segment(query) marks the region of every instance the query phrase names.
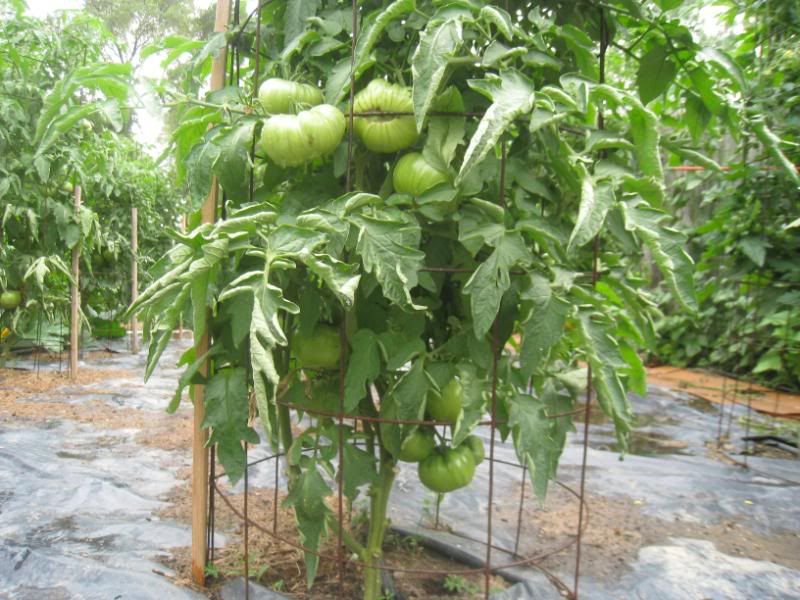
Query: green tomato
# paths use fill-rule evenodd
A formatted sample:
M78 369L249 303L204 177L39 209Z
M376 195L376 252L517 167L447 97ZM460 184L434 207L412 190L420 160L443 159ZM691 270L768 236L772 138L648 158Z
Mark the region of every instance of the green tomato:
M428 412L435 420L455 424L461 412L462 406L463 391L460 383L457 379L453 379L443 388L441 394L434 392L429 392L428 394L426 407Z
M22 295L20 291L14 290L4 291L0 296L0 308L6 309L8 310L17 308L21 303L22 299Z
M427 458L433 451L436 444L433 430L429 428L416 429L416 430L403 441L398 457L399 460L407 462L419 462Z
M277 164L282 167L296 166L331 153L341 141L346 127L344 116L338 109L330 105L319 105L295 115L278 114L271 117L265 121L260 139L261 149Z
M319 324L314 329L310 336L305 336L298 332L294 336L292 341L293 353L301 368L316 369L335 369L339 367L340 356L342 348L339 330L334 326Z
M472 481L475 471L475 461L471 450L462 444L459 448L439 447L428 457L419 463L418 470L419 479L428 488L437 493L446 493L466 486Z
M418 196L437 185L448 181L447 174L431 166L420 153L413 152L404 155L397 163L393 172L393 184L396 192Z
M62 191L70 194L74 192L74 188L73 184L69 181L67 180L62 183L61 188Z
M369 150L380 153L392 153L410 146L416 141L418 134L414 118L411 114L407 116L369 116L355 117L353 121L354 131ZM378 111L392 113L413 113L413 104L409 88L389 83L381 79L375 79L370 82L367 87L355 96L353 105L354 113Z
M323 99L321 91L314 86L276 78L271 78L264 81L259 88L259 100L267 113L272 114L294 113L297 106L314 106L322 103Z
M484 445L481 439L475 435L469 435L462 444L463 445L469 448L473 456L476 466L482 463L485 457Z

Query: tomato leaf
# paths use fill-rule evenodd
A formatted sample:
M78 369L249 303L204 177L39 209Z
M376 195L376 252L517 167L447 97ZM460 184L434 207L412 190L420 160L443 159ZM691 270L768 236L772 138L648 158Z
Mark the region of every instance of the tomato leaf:
M529 264L532 257L521 235L517 232L507 232L498 241L494 250L487 260L480 264L476 270L464 286L464 293L471 295L471 311L475 336L480 339L488 332L498 312L503 295L510 286L510 269L518 265L525 266Z
M579 314L579 331L583 340L587 360L592 367L593 385L597 393L599 403L604 412L614 420L616 436L623 450L627 449L627 437L632 425L632 415L627 395L617 370L628 368L620 354L619 347L610 334L611 328L609 324L593 319L587 310Z
M417 248L420 238L420 229L418 224L385 219L378 219L361 215L354 215L349 219L360 228L356 250L360 255L366 273L374 273L386 298L400 305L415 308L409 291L418 284L418 271L423 265L425 254Z
M333 492L317 469L317 461L309 461L292 485L284 502L285 505L294 508L295 515L300 541L310 551L305 551L306 580L308 587L312 586L315 579L319 560L318 553L322 536L327 533L327 519L332 514L324 499Z
M651 48L642 56L637 73L637 86L640 99L645 105L667 90L677 72L677 67L666 46L662 45L656 45Z
M412 58L412 69L413 83L412 94L417 131L421 132L428 112L433 103L446 71L449 59L454 56L463 43L462 23L460 18L450 18L441 23L433 22L420 34L420 41Z
M515 70L503 71L502 77L479 80L469 80L470 87L490 98L492 103L482 118L467 148L463 162L455 181L457 187L495 145L516 117L528 113L533 109L534 91L533 83Z
M376 464L377 460L375 456L349 443L345 443L343 449L343 468L339 470L342 474L343 486L344 493L350 500L355 500L358 494L358 488L364 485L374 483L378 481L378 474L376 468Z
M373 12L363 20L361 30L358 34L356 44L354 60L351 70L351 58L344 59L334 67L326 83L325 92L326 103L336 104L342 100L350 83L351 73L354 69L355 80L361 75L370 59L370 55L375 44L386 26L392 21L413 11L416 6L414 0L396 0L383 10Z
M534 274L531 278L531 287L522 297L533 301L533 307L529 317L522 325L522 346L520 352L520 371L526 379L530 377L546 357L551 348L561 339L567 314L571 306L568 302L552 293L551 284L544 277Z
M206 411L203 427L212 429L208 444L217 444L217 456L232 484L236 483L244 474L246 458L242 442L258 444L260 439L253 429L248 426L249 412L249 395L247 387L245 369L241 367L221 369L210 378L205 388L204 404Z
M458 446L472 431L479 422L485 413L487 400L486 394L489 387L486 382L478 377L476 367L469 363L461 363L458 367L458 373L463 395L462 400L462 410L453 429L452 447Z
M613 188L607 181L596 184L588 174L583 178L580 206L575 226L570 236L567 249L568 252L574 252L575 249L584 245L593 239L602 229L608 211L615 204L615 197Z
M648 207L640 201L627 201L621 203L626 229L640 236L652 253L653 257L678 301L688 310L694 313L698 307L694 289L693 270L693 261L685 250L687 236L675 230L662 225L662 221L667 218L666 213Z
M349 414L368 393L368 387L379 374L381 363L375 334L370 329L360 329L349 341L352 352L349 358L345 380L344 411Z

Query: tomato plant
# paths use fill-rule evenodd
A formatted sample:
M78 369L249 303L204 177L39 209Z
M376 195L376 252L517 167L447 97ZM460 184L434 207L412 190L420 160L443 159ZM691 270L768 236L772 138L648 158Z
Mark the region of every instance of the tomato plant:
M737 86L735 64L718 52L712 69L690 31L664 11L624 1L603 5L510 3L511 13L493 4L425 1L362 2L356 15L337 1L265 4L260 21L269 32L255 49L251 19L241 32L214 35L187 65L191 79L207 74L212 53L236 38L238 83L200 97L192 86L164 91L180 106L173 144L196 211L217 176L226 196L215 223L202 223L195 212L191 229L163 259L163 274L130 309L142 315L151 346L146 375L151 374L181 314L191 309L197 337L209 328L212 346L205 357L194 347L184 355L184 387L207 359L212 365L206 388L207 425L227 475L234 481L243 476L244 446L259 437L251 427L248 397L256 398L263 439L287 455L288 505L294 508L301 543L315 551L334 532L365 565L364 598L375 600L381 592L379 566L390 495L400 460L424 456L433 436L437 446L418 463L419 478L433 491L441 494L469 484L485 450L473 432L489 411L506 416L498 426L499 438L513 443L520 461L531 466L534 491L543 496L555 473L585 380L582 364L589 364L598 405L613 420L622 448L633 420L626 391L646 391L640 349L652 343L654 306L640 262L646 249L685 312L696 310L691 261L667 208L662 158L669 153L700 162L711 160L693 148L679 119L667 113L659 98L687 87L672 85L677 77L706 77L725 90ZM321 82L324 102L352 118L354 142L326 130L325 153L302 136L301 115L268 115L256 98L262 79L290 75L298 81ZM328 499L338 483L349 502L366 492L369 530L365 538L343 530ZM596 59L622 47L638 62L636 84L601 70ZM306 557L307 584L313 585L319 560L310 552ZM167 62L177 60L173 48L189 40L171 39L164 47ZM427 412L443 426L419 430ZM266 139L251 157L247 151L257 138ZM280 141L271 137L274 125L286 129ZM304 417L302 433L293 431L300 412ZM676 131L661 139L665 122ZM348 418L338 422L339 404Z

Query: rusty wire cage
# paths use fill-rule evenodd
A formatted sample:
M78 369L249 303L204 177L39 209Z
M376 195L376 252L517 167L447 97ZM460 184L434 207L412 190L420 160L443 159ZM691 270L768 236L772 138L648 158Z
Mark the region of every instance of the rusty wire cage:
M378 568L387 573L404 573L410 575L484 575L483 595L489 599L491 577L516 567L532 567L540 570L563 597L578 598L583 534L587 526L589 515L585 487L590 423L593 400L591 366L588 370L585 403L574 410L547 416L553 418L580 416L583 422L580 473L577 489L556 480L577 505L577 518L573 525L574 533L564 542L523 555L520 551L520 544L526 533L523 515L527 499L526 488L527 466L497 457L497 426L506 422L499 418L497 409L498 359L502 350L498 337L498 323L496 319L492 331L492 368L490 413L478 424L489 428L489 445L485 464L488 471L487 508L484 540L455 532L456 536L480 543L486 553L481 561L458 570L415 569L383 564ZM282 535L278 531L279 518L280 464L286 452L280 452L248 462L246 447L242 506L238 509L218 484L222 476L215 471L215 447L210 448L210 464L208 486L207 561L213 564L215 552L215 513L219 500L241 520L243 534L244 578L249 582L250 529L256 529L286 546L314 555L337 566L340 589L344 589L345 572L349 567L371 568L347 555L342 538L342 524L345 518L345 503L343 495L343 447L344 425L350 422L355 429L364 423L387 423L443 426L442 422L426 420L404 420L344 414L344 384L345 364L342 356L339 368L339 411L331 412L302 408L308 415L335 418L339 430L338 458L339 470L336 477L334 508L339 524L334 553L316 551ZM493 535L493 505L497 502L495 464L515 468L520 490L517 506L513 547L498 542ZM258 522L250 516L250 469L262 463L274 463L273 510L271 523ZM547 558L574 547L573 580L566 582L541 564ZM414 113L356 113L348 109L346 191L353 191L353 117L358 116L404 116ZM352 0L352 26L349 106L353 106L355 91L354 65L358 31L359 0ZM598 7L601 26L599 61L600 83L604 81L608 34L603 7ZM231 58L227 63L228 84L238 84L241 58L234 38L228 45ZM505 206L506 142L500 142L499 185L500 191L496 203ZM256 20L256 48L261 46L262 8L272 0L263 0L247 18ZM595 238L593 249L593 269L588 275L593 285L598 277L599 239ZM230 20L235 28L239 28L240 0L234 0ZM483 113L465 112L430 113L439 116L481 117ZM446 267L431 267L426 270L450 273L464 273L470 270ZM258 87L260 74L259 53L256 53L254 94ZM440 526L439 506L437 502L433 528ZM339 331L344 348L348 339L343 324ZM598 111L598 128L604 128L603 111ZM250 198L254 189L252 168L250 178ZM251 148L251 159L255 154L255 136ZM296 408L293 404L279 400L285 407ZM245 584L245 598L249 598L250 588ZM497 560L497 553L505 554L505 559Z

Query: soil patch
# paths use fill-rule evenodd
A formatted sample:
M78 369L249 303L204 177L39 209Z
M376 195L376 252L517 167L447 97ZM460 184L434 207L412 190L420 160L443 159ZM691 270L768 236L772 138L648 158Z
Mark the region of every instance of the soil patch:
M249 532L249 576L265 586L299 600L326 600L332 598L357 598L361 596L362 569L354 563L347 565L344 571L344 583L340 584L337 560L321 558L314 587L307 590L303 551L275 539L261 529L251 526ZM450 600L454 598L476 599L483 598L484 576L480 574L446 575L463 571L468 568L423 547L412 538L405 537L389 532L384 547L386 565L400 568L439 571L435 574L396 572L393 577L395 588L407 599ZM225 547L214 549L213 567L209 568L209 588L202 591L217 599L217 591L227 579L244 575L243 521L217 494L215 515L216 527L231 537ZM274 489L250 489L248 500L248 514L253 521L272 531L275 514L278 520L274 530L278 537L297 543L297 532L292 509L282 506L286 493L280 492L276 512ZM159 517L189 523L191 516L190 490L188 482L169 498L170 505ZM172 557L164 564L176 572L178 584L190 585L190 548L171 549ZM321 550L325 556L336 557L337 550L335 534L331 534ZM226 494L226 500L241 513L244 500L243 494ZM492 589L501 590L509 586L501 577L493 577L490 583Z
M754 410L769 415L788 418L800 419L800 395L771 389L752 383L737 380L733 378L716 375L700 370L694 370L665 366L646 369L648 382L683 391L719 404L723 404L734 402L743 406L750 404Z
M641 501L626 497L613 498L594 495L587 495L588 523L584 533L580 572L605 581L611 581L631 571L629 565L636 561L640 549L645 546L662 544L672 537L701 539L713 542L719 551L728 555L772 562L800 570L800 535L796 532L772 532L767 536L757 534L731 519L710 525L659 519L646 514ZM561 488L553 487L543 507L539 508L533 498L527 499L523 514L523 521L526 525L520 544L521 552L531 555L545 548L555 546L567 536L574 535L578 517L578 505L573 496ZM574 546L545 560L541 565L551 570L563 573L566 567L570 570L574 560ZM504 517L516 520L516 511Z
M190 446L192 433L191 413L180 412L167 418L154 418L152 413L144 410L112 406L99 399L73 403L31 400L42 395L57 397L73 396L78 397L86 393L101 394L101 389L94 387L90 390L80 388L109 380L129 379L134 380L140 376L137 372L121 369L110 369L98 370L82 369L74 381L65 373L22 371L3 368L0 372L0 418L44 422L53 419L66 419L86 423L105 429L138 429L134 440L143 444L168 450L182 450Z

